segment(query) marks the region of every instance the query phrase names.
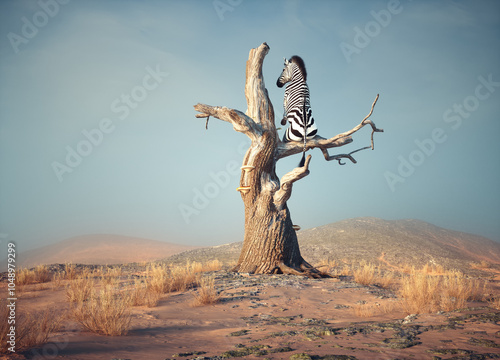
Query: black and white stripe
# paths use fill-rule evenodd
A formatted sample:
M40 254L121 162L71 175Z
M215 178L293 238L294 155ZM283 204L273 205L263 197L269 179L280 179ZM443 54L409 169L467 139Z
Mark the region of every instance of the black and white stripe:
M307 74L303 60L298 56L292 56L289 60L285 59L284 68L280 76L277 81L277 86L281 88L288 83L285 91L284 100L284 116L281 122L284 126L288 120L290 124L285 133L283 140L284 142L295 141L299 141L304 142L304 151L300 167L305 159L305 148L306 140L313 138L317 133L317 128L315 124L310 105L309 89L306 82L307 78Z

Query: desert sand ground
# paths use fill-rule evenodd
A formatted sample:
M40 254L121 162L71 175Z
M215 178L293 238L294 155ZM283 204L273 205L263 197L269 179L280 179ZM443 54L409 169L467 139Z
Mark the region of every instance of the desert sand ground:
M409 316L397 305L398 301L393 292L374 286L359 285L347 277L316 280L293 276L273 275L248 275L216 271L203 275L215 277L215 285L222 296L218 304L193 307L195 289L165 295L155 308L133 307L131 328L126 336L104 336L85 331L78 323L65 318L60 329L41 347L8 357L14 359L51 359L96 360L127 359L135 360L174 359L214 359L236 357L247 359L475 359L500 358L500 311L488 306L485 302L471 303L463 310ZM63 283L54 290L51 285L37 284L25 286L20 302L21 308L36 311L52 308L61 314L69 308ZM6 284L0 283L2 293Z

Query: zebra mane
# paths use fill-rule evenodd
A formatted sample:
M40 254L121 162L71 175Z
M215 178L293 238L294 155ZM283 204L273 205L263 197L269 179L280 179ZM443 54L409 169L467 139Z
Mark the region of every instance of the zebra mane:
M307 82L307 73L304 62L302 58L296 55L295 55L291 57L289 61L295 63L299 68L303 76L305 82L306 80Z

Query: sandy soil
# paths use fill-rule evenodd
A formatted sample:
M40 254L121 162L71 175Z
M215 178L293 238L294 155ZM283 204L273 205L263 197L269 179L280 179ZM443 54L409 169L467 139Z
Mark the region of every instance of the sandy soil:
M216 285L222 292L222 301L215 305L192 307L194 290L165 296L156 308L136 307L132 309L132 328L126 336L101 336L84 331L80 325L70 320L64 320L62 330L53 336L44 347L10 357L14 359L51 359L96 360L127 359L136 360L173 359L215 359L223 356L250 359L290 359L295 354L305 353L315 359L329 355L345 355L344 359L461 359L500 358L500 311L487 307L485 303L475 303L465 310L446 313L408 316L396 307L397 299L388 291L373 287L362 286L347 279L329 279L313 280L290 276L247 276L216 271ZM49 283L46 290L36 284L26 288L19 305L24 308L36 311L51 307L63 312L68 308L63 287L53 290ZM360 317L355 314L355 308L361 306L372 308L370 316Z

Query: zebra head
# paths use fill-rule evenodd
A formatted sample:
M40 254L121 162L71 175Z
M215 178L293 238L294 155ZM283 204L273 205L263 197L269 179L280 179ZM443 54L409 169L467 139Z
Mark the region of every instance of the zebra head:
M306 80L307 75L304 62L299 56L294 55L289 60L285 58L284 61L284 67L282 72L280 76L277 81L277 86L280 88L284 86L287 83L294 80L302 78L303 81L307 81Z

